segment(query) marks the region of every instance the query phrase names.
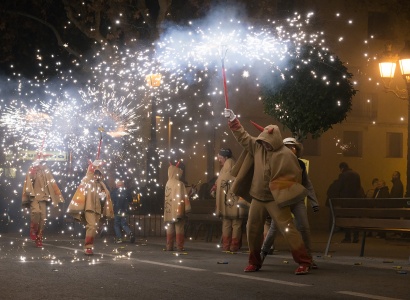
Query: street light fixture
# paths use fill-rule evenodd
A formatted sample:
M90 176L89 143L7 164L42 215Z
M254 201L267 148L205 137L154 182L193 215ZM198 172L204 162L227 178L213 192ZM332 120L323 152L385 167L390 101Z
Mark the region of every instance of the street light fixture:
M398 98L402 99L406 99L408 102L408 113L407 120L408 118L407 139L407 152L406 183L406 190L405 197L410 197L410 190L409 192L410 184L410 124L409 120L410 116L410 41L406 41L405 46L398 56L392 54L391 49L391 45L387 46L383 56L380 61L379 64L380 75L384 83L386 92L391 92L395 94ZM402 76L405 81L406 85L406 89L391 88L392 80L394 77L396 66L397 59L399 63Z
M151 98L151 111L150 134L150 141L148 146L146 166L147 179L147 183L149 176L154 180L154 178L157 183L159 179L159 159L157 151L156 123L156 106L155 93L152 93ZM156 88L160 87L161 83L162 75L160 74L148 74L146 78L147 85L152 88Z

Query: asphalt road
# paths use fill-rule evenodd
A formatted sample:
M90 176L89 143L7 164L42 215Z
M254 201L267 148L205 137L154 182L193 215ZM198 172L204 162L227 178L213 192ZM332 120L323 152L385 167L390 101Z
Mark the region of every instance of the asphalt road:
M243 269L247 263L247 249L237 254L224 253L218 248L216 242L207 243L200 240L187 240L185 253L163 251L165 237L137 238L135 243L114 244L112 237L101 238L97 239L94 256L88 257L83 254L82 247L83 240L63 234L48 236L42 249L36 248L33 242L17 234L1 234L0 239L0 299L200 299L380 299L410 299L410 287L409 242L399 242L387 243L368 239L367 251L374 254L369 257L358 257L359 245L355 244L342 245L335 242L330 256L324 258L320 251L313 254L320 268L307 275L293 275L297 266L286 249L286 245L279 241L274 255L268 256L262 269L254 273L244 273ZM324 242L322 238L313 245L324 250Z

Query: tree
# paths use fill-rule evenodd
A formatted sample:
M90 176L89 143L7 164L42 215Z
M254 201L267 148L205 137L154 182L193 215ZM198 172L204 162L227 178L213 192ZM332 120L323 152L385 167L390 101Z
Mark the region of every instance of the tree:
M29 0L9 1L0 2L0 63L3 71L14 65L11 71L31 75L38 75L38 63L41 57L42 64L51 64L58 60L62 63L60 69L64 67L69 68L80 63L85 70L90 61L90 53L94 54L99 52L103 47L108 56L119 48L128 47L151 46L153 41L158 38L168 19L176 24L185 22L190 19L201 17L210 9L211 0L200 1L194 0L149 0L92 0L81 1L59 0ZM48 68L44 77L56 74L60 71L55 68ZM52 55L54 59L47 59Z
M298 48L289 49L291 57L287 68L282 70L278 67L262 85L262 97L265 113L276 118L283 125L289 129L298 141L306 138L309 133L315 138L331 128L333 124L341 123L351 109L352 99L356 92L350 80L352 76L337 56L318 46L306 44Z

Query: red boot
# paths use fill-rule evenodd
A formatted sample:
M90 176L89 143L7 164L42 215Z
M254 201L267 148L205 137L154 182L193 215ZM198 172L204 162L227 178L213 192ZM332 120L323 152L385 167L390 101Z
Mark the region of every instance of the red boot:
M185 251L184 244L184 234L176 234L176 238L177 250L180 251Z
M37 223L31 222L30 225L30 239L34 241L36 241L38 232L38 228L39 224Z
M166 240L166 251L173 251L174 245L174 236L173 232L172 234L167 233Z
M43 236L42 235L42 231L40 230L37 236L36 241L36 245L38 248L42 248L43 246L42 240Z

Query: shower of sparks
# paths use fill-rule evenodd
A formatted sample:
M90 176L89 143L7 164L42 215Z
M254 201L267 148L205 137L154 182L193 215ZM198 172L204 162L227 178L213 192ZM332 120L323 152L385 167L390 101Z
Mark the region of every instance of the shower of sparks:
M142 129L151 113L151 100L157 103L157 131L167 132L168 128L163 119L172 118L172 128L178 138L171 147L158 143L156 150L162 162L191 153L199 159L205 159L206 143L202 141L204 131L213 127L222 127L224 123L212 121L220 114L223 101L223 88L221 82L221 47L227 50L224 55L229 93L240 95L242 81L250 82L257 90L264 73L286 71L288 59L297 59L298 49L305 44L313 44L324 50L329 50L325 43L325 33L310 29L312 13L305 16L295 13L292 18L278 21L269 20L257 25L251 25L234 18L221 18L215 21L210 19L184 28L170 29L151 47L136 50L131 47L124 49L105 47L91 58L97 63L89 70L89 78L77 77L73 70L60 70L60 76L51 80L24 80L16 73L16 81L9 79L7 87L13 86L11 95L8 99L3 92L0 101L0 127L5 133L0 145L7 158L7 165L17 170L0 184L10 190L9 202L13 204L14 209L19 206L23 179L30 163L23 155L29 151L65 153L67 160L50 160L48 164L56 178L68 205L75 189L85 174L88 161L95 159L100 135L98 128L103 127L101 157L105 168L113 171L105 176L107 180L120 178L130 180L137 188L151 181L150 174L146 174L145 162L149 139L147 132ZM162 74L160 87L148 87L146 81L146 76L152 74ZM347 38L339 38L338 42L345 43ZM308 59L300 64L309 64ZM325 79L317 78L327 84ZM39 57L45 56L38 52Z

